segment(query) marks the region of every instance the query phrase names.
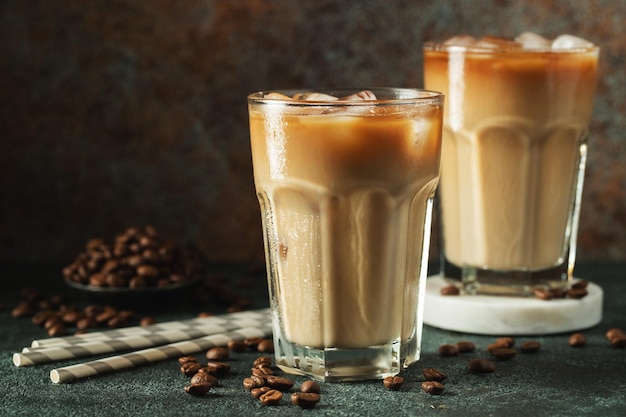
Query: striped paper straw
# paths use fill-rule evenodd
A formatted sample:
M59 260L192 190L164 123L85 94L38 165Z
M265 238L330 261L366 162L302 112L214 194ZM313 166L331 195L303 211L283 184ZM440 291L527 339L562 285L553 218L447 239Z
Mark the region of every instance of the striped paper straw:
M225 346L230 340L242 340L253 337L266 337L272 334L271 325L267 323L260 327L244 328L222 334L211 335L196 339L169 344L159 347L142 350L121 355L55 369L50 372L50 377L53 383L67 383L82 378L109 373L114 371L136 367L168 359L187 355L218 346Z
M177 329L144 335L127 336L112 340L102 340L88 341L73 345L56 345L34 349L26 348L20 353L13 353L13 363L17 366L28 366L55 361L116 352L127 350L157 346L179 341L188 340L235 330L247 327L262 327L268 320L240 319L242 320L234 320L227 324L185 329Z
M243 319L270 320L270 309L262 309L258 310L251 310L208 317L159 323L147 326L134 326L98 332L92 332L79 335L32 340L31 348L49 347L56 345L71 345L88 341L96 341L113 340L126 336L147 335L177 329L187 329L212 325L225 325L233 321Z

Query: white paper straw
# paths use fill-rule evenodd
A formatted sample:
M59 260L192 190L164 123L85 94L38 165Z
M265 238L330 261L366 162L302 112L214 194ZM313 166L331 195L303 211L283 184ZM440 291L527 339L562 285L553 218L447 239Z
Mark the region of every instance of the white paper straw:
M172 358L191 354L217 346L225 346L230 340L242 340L253 337L266 337L272 334L271 325L269 322L260 327L244 328L222 334L211 335L192 340L178 342L154 348L147 349L102 359L55 369L50 372L50 377L53 383L65 383L83 378L135 367Z
M118 352L127 350L157 346L180 341L193 339L215 334L223 333L247 327L260 327L267 323L268 319L255 320L251 319L243 319L239 320L233 320L225 324L190 328L186 329L176 329L145 335L127 336L112 340L102 340L88 341L73 345L62 345L58 344L46 347L31 349L26 348L20 353L13 353L13 363L17 366L28 366L61 360Z
M113 340L127 336L147 335L176 329L187 329L198 327L213 325L222 325L227 324L235 320L246 319L264 319L269 320L270 314L269 309L262 309L258 310L251 310L214 316L209 317L159 323L147 326L134 326L96 332L92 332L79 335L32 340L31 348L51 347L55 345L72 345L89 341L96 341Z

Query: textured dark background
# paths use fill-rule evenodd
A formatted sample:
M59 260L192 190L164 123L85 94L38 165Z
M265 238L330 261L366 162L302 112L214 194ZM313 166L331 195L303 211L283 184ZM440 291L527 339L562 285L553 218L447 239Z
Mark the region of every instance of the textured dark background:
M90 236L111 237L129 225L151 224L168 237L198 244L213 262L259 261L262 257L260 216L253 187L245 95L256 90L294 87L387 86L422 87L422 42L459 33L513 35L529 29L550 37L566 32L590 39L603 49L579 236L579 260L626 260L626 93L626 35L624 31L626 0L485 0L447 1L383 0L349 1L237 0L0 0L0 261L55 261L72 259Z

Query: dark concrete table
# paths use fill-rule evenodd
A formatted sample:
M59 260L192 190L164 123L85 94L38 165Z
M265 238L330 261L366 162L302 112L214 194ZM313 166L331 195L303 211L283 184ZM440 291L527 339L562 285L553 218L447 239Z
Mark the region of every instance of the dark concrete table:
M176 360L170 360L138 368L90 378L67 384L53 384L48 376L51 369L83 361L77 360L27 367L14 367L10 357L34 339L45 338L46 332L26 318L13 318L10 313L22 286L32 286L49 293L67 291L60 278L60 268L44 266L4 266L0 276L3 287L0 298L5 307L0 313L0 416L116 416L192 416L197 415L226 416L262 415L283 416L305 415L336 416L370 415L419 416L621 416L626 415L626 349L611 348L604 335L611 326L626 329L626 264L584 264L578 266L576 275L598 283L604 290L604 318L599 326L583 331L589 341L585 347L573 348L568 345L569 334L538 337L516 337L517 341L536 340L543 346L537 354L519 354L510 361L498 363L494 374L476 375L467 373L467 362L476 357L489 358L486 348L496 337L463 334L425 327L422 360L402 374L407 380L399 391L389 391L378 381L358 383L322 383L322 401L313 410L302 410L291 404L287 396L279 406L264 407L243 388L242 379L249 375L249 368L257 353L236 354L229 361L233 368L229 376L221 379L221 385L200 398L192 397L182 390L189 379L181 374ZM253 300L252 308L261 308L267 305L263 273L250 275L245 268L221 267L219 272L234 282L243 279L250 284L242 291ZM159 321L190 318L210 308L190 303L188 298L173 302L163 308L139 313L152 315ZM435 367L447 373L446 390L442 396L431 396L421 390L422 368ZM471 340L479 347L474 353L448 358L438 356L437 349L443 343L453 343L460 340ZM212 306L214 313L221 313L225 306ZM296 386L305 379L295 376ZM87 300L73 300L77 305Z

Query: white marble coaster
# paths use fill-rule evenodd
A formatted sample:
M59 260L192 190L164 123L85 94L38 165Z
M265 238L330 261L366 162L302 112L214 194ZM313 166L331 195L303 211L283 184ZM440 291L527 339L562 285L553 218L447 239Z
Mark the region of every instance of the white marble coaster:
M577 331L597 325L602 320L603 292L599 286L590 282L587 288L588 295L580 299L553 299L546 301L531 297L521 297L474 295L442 296L439 290L448 284L440 275L427 278L424 314L424 324L444 329L467 333L490 335L541 335Z

